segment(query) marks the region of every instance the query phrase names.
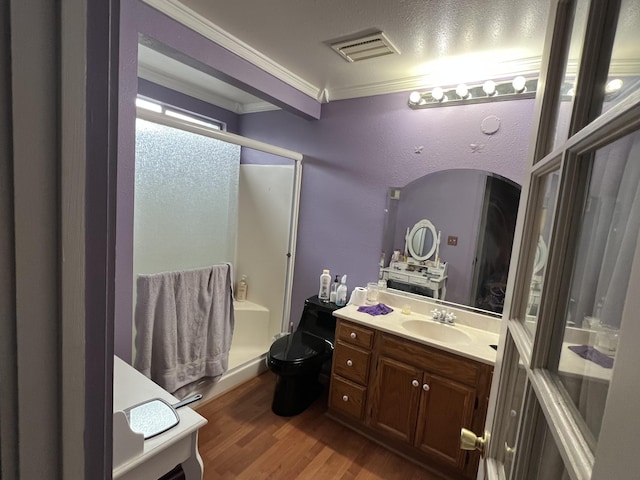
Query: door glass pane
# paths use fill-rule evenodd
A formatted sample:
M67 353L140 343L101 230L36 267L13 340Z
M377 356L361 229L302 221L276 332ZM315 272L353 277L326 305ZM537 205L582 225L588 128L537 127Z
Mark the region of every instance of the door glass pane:
M514 459L518 428L522 414L522 410L526 384L526 371L510 335L507 334L507 342L509 345L505 348L511 348L513 352L513 361L509 363L509 372L506 381L506 389L512 394L505 404L505 408L495 414L501 416L502 426L501 430L504 436L503 448L500 449L500 453L499 460L504 464L504 472L508 474L512 470Z
M554 440L546 423L544 415L540 414L535 429L534 437L530 461L524 480L569 480L570 478L566 470L562 459ZM511 480L516 480L512 475Z
M534 255L530 257L529 271L531 271L525 316L525 326L533 339L535 332L542 289L547 262L553 216L557 199L559 184L559 171L553 171L540 178L537 198L535 204L531 206L536 213L536 220L530 237L536 246Z
M640 41L640 3L636 0L622 0L612 53L602 109L603 112L608 110L633 93L640 89Z
M565 60L565 68L556 110L556 116L555 133L553 137L553 146L552 150L567 140L568 136L573 101L575 93L576 77L579 68L581 51L585 33L588 11L588 1L578 1L574 11L573 25L568 52L568 56Z
M640 132L635 132L597 151L593 157L590 182L581 217L581 223L576 243L576 253L572 269L570 294L566 306L564 341L557 362L557 374L585 422L587 436L591 435L597 441L613 368L633 256L636 246L640 224Z

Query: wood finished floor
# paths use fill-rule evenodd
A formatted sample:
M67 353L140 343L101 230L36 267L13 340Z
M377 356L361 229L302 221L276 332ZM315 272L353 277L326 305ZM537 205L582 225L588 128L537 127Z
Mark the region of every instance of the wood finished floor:
M198 408L198 412L208 419L208 424L199 431L199 450L204 462L204 480L231 479L303 479L326 480L336 479L351 480L359 479L410 480L441 480L431 473L374 443L325 416L327 407L326 394L302 414L289 418L279 417L271 412L271 403L276 377L269 371Z

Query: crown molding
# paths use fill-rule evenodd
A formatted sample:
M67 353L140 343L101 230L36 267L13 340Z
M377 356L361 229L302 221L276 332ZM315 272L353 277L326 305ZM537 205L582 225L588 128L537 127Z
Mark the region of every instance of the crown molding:
M176 0L143 0L145 3L235 54L305 94L315 99L319 99L322 92L319 88L306 81L280 65L231 34L227 32L193 10Z
M249 104L242 104L221 96L214 94L207 90L176 78L163 72L160 72L155 69L140 64L138 68L138 76L144 79L199 99L227 110L239 115L243 114L274 110L278 110L279 108L267 102L257 102Z

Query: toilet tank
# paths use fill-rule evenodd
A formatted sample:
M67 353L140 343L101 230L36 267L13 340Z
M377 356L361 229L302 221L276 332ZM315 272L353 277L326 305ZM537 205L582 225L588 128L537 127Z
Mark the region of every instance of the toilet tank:
M320 337L328 340L333 343L335 339L336 318L331 313L340 308L333 303L326 303L319 300L317 294L306 299L302 315L297 329Z

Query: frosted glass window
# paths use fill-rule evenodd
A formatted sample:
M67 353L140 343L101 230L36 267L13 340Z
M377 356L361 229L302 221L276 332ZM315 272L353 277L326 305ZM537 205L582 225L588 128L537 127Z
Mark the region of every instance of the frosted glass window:
M222 141L143 120L137 118L136 128L134 235L134 279L137 274L146 274L195 268L234 260L237 224L240 147Z

